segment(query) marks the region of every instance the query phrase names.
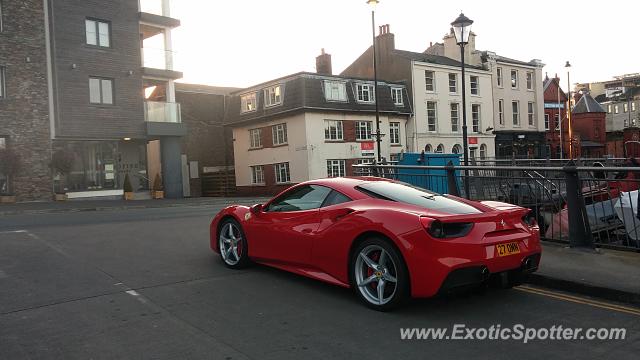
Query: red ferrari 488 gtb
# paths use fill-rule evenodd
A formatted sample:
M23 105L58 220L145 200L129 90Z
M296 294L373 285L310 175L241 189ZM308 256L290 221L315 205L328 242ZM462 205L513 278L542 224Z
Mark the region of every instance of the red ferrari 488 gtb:
M334 178L309 181L293 186L266 203L252 206L229 206L216 215L210 226L210 246L219 253L226 267L237 269L254 262L271 266L344 287L350 287L369 307L379 310L390 309L409 297L428 297L458 288L482 285L494 278L506 285L516 284L525 275L537 270L541 254L539 229L528 209L509 204L489 201L478 202L435 193L400 182L372 177Z

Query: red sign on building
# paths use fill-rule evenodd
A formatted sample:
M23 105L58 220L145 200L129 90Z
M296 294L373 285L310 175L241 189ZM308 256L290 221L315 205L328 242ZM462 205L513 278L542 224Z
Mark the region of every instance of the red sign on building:
M478 138L476 137L469 137L468 140L469 144L470 144L474 145L473 144L477 145L478 143Z
M361 155L364 156L371 156L375 154L374 149L374 142L362 142L360 143L361 149Z

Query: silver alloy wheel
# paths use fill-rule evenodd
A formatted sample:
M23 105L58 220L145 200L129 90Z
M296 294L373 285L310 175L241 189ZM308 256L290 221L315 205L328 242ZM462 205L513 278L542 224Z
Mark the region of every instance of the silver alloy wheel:
M365 299L372 304L377 305L384 305L393 299L397 289L397 268L391 256L381 247L377 245L369 245L360 252L355 262L355 278L358 289Z
M239 228L233 222L227 222L222 228L219 234L219 247L223 260L229 265L236 265L240 260L241 252L243 251L242 236Z

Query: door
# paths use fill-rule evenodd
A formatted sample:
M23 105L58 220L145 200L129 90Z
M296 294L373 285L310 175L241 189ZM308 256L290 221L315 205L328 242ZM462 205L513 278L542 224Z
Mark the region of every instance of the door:
M313 240L320 222L319 209L325 199L332 189L317 185L303 185L294 187L269 203L258 214L253 216L248 228L249 248L250 254L254 258L291 264L309 264Z

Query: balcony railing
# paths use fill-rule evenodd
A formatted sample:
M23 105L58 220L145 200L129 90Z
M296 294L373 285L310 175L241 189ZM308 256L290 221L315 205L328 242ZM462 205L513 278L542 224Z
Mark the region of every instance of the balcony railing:
M176 59L176 52L168 50L158 48L154 48L144 47L142 50L142 62L143 67L150 68L166 70L175 70L174 66Z
M179 103L162 102L150 101L145 101L145 121L150 122L177 123L181 123L181 109Z

